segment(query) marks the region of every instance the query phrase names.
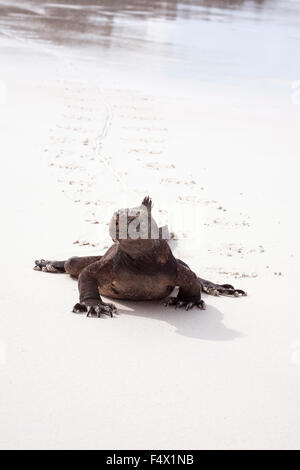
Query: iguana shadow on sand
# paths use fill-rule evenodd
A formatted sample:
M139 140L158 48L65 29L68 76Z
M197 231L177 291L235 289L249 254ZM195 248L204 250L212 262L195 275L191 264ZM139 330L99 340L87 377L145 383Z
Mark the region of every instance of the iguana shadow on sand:
M152 216L152 202L149 197L145 197L140 206L130 209L120 209L113 216L110 223L109 231L114 243L103 256L73 257L65 261L56 261L36 260L34 269L49 272L65 272L78 279L80 298L72 311L76 313L87 312L87 316L94 315L98 317L103 314L112 316L116 309L115 305L101 301L100 293L108 298L139 301L165 299L164 306L173 306L189 310L195 306L201 309L205 309L205 304L201 297L201 292L213 295L223 295L234 296L247 295L244 291L227 284L219 285L200 278L189 268L187 264L173 256L170 246ZM167 298L175 287L179 288L177 296Z

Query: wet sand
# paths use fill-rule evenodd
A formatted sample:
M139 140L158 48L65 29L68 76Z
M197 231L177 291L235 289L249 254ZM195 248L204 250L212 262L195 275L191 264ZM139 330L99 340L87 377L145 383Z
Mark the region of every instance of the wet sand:
M2 273L0 352L1 395L0 447L10 448L297 448L299 440L299 310L298 306L299 245L299 149L298 128L300 103L296 89L300 71L298 54L298 2L288 1L225 2L207 1L190 2L112 2L66 2L62 3L18 2L15 7L0 0L0 28L2 99L0 106L4 214L1 253L5 268ZM175 254L189 263L198 274L215 281L230 282L248 291L249 297L241 299L206 297L208 310L184 312L168 310L156 303L118 302L119 314L115 319L90 319L70 313L78 295L76 282L65 276L32 271L34 258L58 258L103 252L110 243L106 227L112 212L119 206L135 205L148 192L154 199L156 217L176 233Z

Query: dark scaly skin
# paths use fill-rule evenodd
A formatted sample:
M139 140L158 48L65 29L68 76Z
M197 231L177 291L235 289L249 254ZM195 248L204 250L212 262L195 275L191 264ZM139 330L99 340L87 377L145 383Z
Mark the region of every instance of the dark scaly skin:
M102 302L101 295L113 299L134 300L138 301L145 300L156 300L165 299L165 306L184 307L187 311L195 306L201 309L205 309L205 304L201 297L201 291L214 295L229 295L233 296L246 295L244 291L235 289L230 285L217 285L197 277L187 264L173 256L171 249L165 239L119 239L117 235L115 242L103 256L83 257L73 257L66 261L53 261L37 260L35 269L50 272L68 272L72 277L77 277L80 296L79 301L72 310L77 313L85 312L89 315L99 316L103 314L112 316L116 309L115 305ZM145 198L142 204L151 212L151 199ZM167 298L175 287L179 287L178 296Z

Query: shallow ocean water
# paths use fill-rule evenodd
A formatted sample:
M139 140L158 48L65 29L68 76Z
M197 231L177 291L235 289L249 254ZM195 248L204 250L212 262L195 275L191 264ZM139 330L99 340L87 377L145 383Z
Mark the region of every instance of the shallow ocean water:
M102 0L84 0L45 2L33 0L9 1L0 0L0 36L7 33L35 41L53 45L60 49L70 48L84 58L92 57L104 66L149 74L156 78L163 77L186 79L195 82L202 80L236 84L244 79L257 80L296 80L300 74L300 2L296 0L174 0L125 0L120 1Z

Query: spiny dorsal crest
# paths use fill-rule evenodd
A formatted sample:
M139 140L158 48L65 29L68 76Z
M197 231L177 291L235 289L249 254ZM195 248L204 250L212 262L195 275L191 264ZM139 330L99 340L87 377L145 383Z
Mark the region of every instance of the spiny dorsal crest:
M153 204L151 198L148 196L147 196L143 199L142 204L143 205L144 205L150 212L153 206Z

